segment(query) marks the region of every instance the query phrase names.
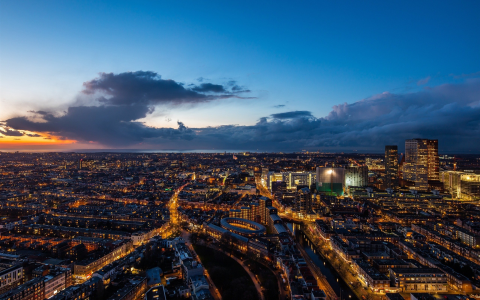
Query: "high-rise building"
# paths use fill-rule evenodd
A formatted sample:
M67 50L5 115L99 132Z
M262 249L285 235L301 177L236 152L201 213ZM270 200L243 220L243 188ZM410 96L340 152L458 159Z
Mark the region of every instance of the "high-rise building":
M428 180L439 180L439 168L438 145L438 140L416 139L412 139L410 140L406 140L405 145L405 162L403 166L403 179L410 181L415 183L414 188L417 190L424 191L428 190Z
M261 222L262 224L266 224L268 220L268 216L269 214L267 208L272 206L272 200L266 197L260 197L258 201L259 201L259 211Z
M250 206L251 210L251 214L250 219L251 220L258 223L261 223L260 207L258 203L251 203Z
M327 194L340 196L344 194L345 174L345 169L343 168L319 167L317 167L316 172L316 188L318 192Z
M428 168L428 180L433 181L438 181L439 179L439 165L438 144L438 140L427 140L428 156L427 160Z
M397 145L389 145L385 146L385 173L386 183L387 187L391 188L397 185L398 173L398 149Z
M298 191L297 190L294 206L295 212L304 216L312 210L312 195L309 188L303 188Z
M345 187L347 188L353 186L359 187L363 187L368 185L368 167L366 166L350 166L345 168Z

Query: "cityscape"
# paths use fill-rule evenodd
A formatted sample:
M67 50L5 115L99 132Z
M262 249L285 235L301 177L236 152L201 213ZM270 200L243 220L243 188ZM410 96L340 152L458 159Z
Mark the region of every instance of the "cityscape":
M285 1L43 0L0 0L0 300L480 300L480 13L480 1Z
M36 153L0 152L0 205L2 220L0 224L1 299L308 299L434 299L439 296L455 299L477 297L480 280L480 155L438 155L439 140L411 139L405 141L406 153L398 153L398 145L385 145L385 154L347 154L314 152L280 153L90 153Z

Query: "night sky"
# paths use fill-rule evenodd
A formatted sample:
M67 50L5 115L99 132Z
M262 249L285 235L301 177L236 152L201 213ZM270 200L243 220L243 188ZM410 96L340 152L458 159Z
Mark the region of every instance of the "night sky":
M480 153L480 2L476 1L334 1L45 1L0 1L0 150L137 149L291 151L308 150L313 151L382 152L385 144L398 144L402 150L405 139L417 138L439 139L439 151L446 153Z

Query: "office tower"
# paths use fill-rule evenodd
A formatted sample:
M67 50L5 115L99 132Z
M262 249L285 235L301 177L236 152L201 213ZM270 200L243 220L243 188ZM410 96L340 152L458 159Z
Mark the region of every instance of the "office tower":
M303 188L296 192L295 202L294 204L295 212L304 216L309 212L312 210L312 195L309 188Z
M397 185L396 182L397 182L398 170L398 149L397 145L389 145L385 146L385 173L386 183L388 188L391 188Z
M295 190L298 185L302 185L310 187L315 183L316 179L316 172L280 172L282 173L269 172L267 176L266 184L268 189L272 192L272 186L274 182L285 182L287 190Z
M438 181L439 179L439 165L438 144L438 140L427 140L428 156L428 180L434 181Z
M416 139L412 139L410 140L406 140L405 145L405 162L403 168L403 179L410 181L415 183L415 190L425 191L428 190L428 180L439 180L439 169L438 146L438 140Z
M344 194L345 172L344 168L319 167L318 167L317 166L316 173L316 188L318 192L327 194L332 195L340 196Z
M366 166L351 166L345 168L345 187L347 188L351 186L359 187L363 187L368 185L368 167Z

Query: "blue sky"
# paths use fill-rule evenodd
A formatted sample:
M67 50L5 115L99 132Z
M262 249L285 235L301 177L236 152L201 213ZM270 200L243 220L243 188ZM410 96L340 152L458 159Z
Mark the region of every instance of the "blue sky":
M289 1L236 1L1 1L0 6L0 81L0 120L23 116L27 110L61 111L79 104L78 95L83 89L83 83L98 77L100 72L120 74L125 72L154 71L164 78L187 84L198 84L198 77L217 85L233 80L250 90L248 99L229 98L196 105L178 105L171 103L155 107L155 112L140 119L150 126L177 128L177 119L192 128L233 124L253 126L262 118L277 113L293 111L309 111L316 119L328 116L334 105L345 103L350 104L386 92L397 94L415 93L444 84L464 84L467 79L478 75L460 76L464 74L475 74L480 71L480 1L370 1L303 1L296 3Z

